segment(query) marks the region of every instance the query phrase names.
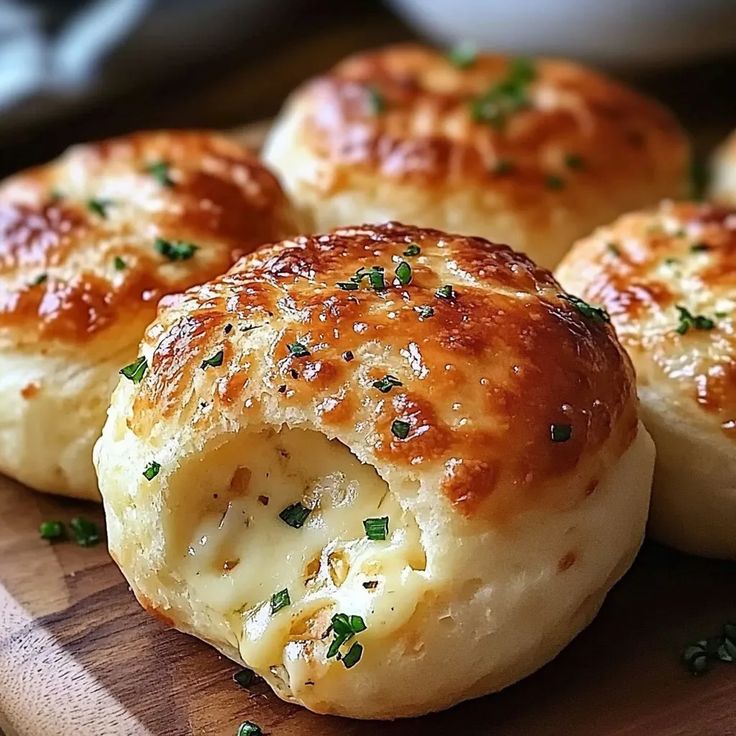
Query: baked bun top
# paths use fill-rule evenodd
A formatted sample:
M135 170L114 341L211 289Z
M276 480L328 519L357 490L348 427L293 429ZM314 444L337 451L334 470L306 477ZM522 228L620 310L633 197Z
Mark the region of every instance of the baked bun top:
M300 144L317 158L329 161L332 168L323 170L320 183L325 193L339 191L357 170L440 190L463 184L493 189L513 209L547 221L554 207L587 203L593 192L640 203L642 190L651 190L655 199L683 183L687 158L687 142L673 117L659 105L607 77L568 61L545 59L531 61L481 53L458 65L436 49L415 45L401 45L357 54L297 91L293 100L304 116L298 134Z
M695 411L706 422L719 424L726 433L736 437L736 335L734 331L734 311L736 307L736 211L705 204L665 202L654 210L629 214L575 245L556 271L560 280L568 289L577 289L583 298L604 307L609 312L620 340L633 357L640 383L672 395L677 406Z
M223 272L241 255L263 243L281 239L297 231L293 215L276 179L251 153L226 138L204 132L140 132L116 139L74 147L57 160L14 176L0 185L0 341L15 344L34 344L41 338L47 347L72 348L102 335L125 342L127 333L136 343L144 326L152 319L160 296L185 289Z
M181 445L207 435L209 426L234 413L239 424L309 426L347 445L362 462L372 464L389 485L420 473L465 517L507 518L529 509L572 506L593 491L600 474L620 456L636 434L636 403L632 369L603 314L564 294L551 275L508 247L482 240L391 223L341 229L325 235L304 236L244 256L227 274L162 305L157 321L149 328L142 347L149 369L136 391L127 426L152 446ZM213 401L199 402L205 392Z

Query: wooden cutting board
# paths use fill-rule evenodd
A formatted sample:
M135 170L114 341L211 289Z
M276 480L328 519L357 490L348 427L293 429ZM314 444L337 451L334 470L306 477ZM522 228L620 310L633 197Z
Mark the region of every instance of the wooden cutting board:
M274 736L448 736L736 736L736 665L719 665L700 677L691 676L680 661L681 648L691 641L719 633L724 621L736 621L736 564L702 560L681 555L652 544L646 545L630 572L611 593L597 619L557 659L531 677L497 694L425 718L378 724L320 716L280 701L263 682L243 691L230 678L239 668L199 641L166 628L141 610L103 545L84 549L71 542L49 544L37 535L40 521L84 515L103 525L100 507L37 494L0 477L0 735L15 736L235 736L239 723L248 718ZM240 138L257 147L265 131L261 124L239 132Z

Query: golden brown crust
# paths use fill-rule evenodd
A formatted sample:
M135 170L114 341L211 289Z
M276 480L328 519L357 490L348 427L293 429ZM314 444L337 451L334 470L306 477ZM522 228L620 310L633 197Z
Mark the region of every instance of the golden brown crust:
M534 61L534 79L525 87L528 103L509 115L502 126L475 121L471 112L472 102L507 77L514 60L502 55L480 54L468 68L458 69L440 52L420 46L403 45L360 54L348 59L298 93L307 109L302 131L303 143L318 158L329 159L336 168L321 179L322 192L336 191L357 166L393 179L439 188L475 182L510 196L515 208L528 209L540 198L557 201L566 185L598 188L601 181L610 189L638 178L655 189L673 190L673 182L682 181L687 155L686 142L676 121L662 107L608 78L570 62L544 59ZM384 109L375 111L376 94Z
M632 369L608 324L583 315L566 299L550 274L508 248L483 240L392 224L338 230L328 235L297 238L243 258L228 274L163 307L145 339L151 353L149 372L138 388L129 421L132 432L144 437L154 425L206 427L209 417L241 407L244 413L257 412L262 402L276 401L278 409L266 413L306 412L321 431L352 446L361 445L376 468L436 468L443 492L463 514L471 516L491 507L496 516L505 517L538 505L577 503L590 483L565 484L561 479L574 472L592 479L628 446L637 429ZM342 290L359 268L384 267L386 289L376 290L364 278L357 289ZM411 283L401 286L393 273L402 259L412 266ZM389 373L402 383L384 394L371 384ZM552 425L571 428L567 441L552 441ZM298 341L310 354L295 357L288 347ZM392 430L395 420L407 423L405 439ZM452 298L437 296L437 289L448 284L454 288ZM419 255L402 255L411 243L421 247Z
M225 138L205 132L170 132L141 133L73 148L57 161L12 177L0 186L0 330L20 342L32 342L40 337L70 344L83 343L116 323L149 321L161 296L209 279L227 269L238 257L265 242L278 240L295 232L296 226L278 182L251 153ZM199 247L190 259L173 262L154 248L157 237L170 242L185 241Z
M619 337L634 359L641 384L668 385L682 396L677 405L699 407L729 435L736 438L736 334L734 330L734 309L736 305L736 211L707 204L667 202L655 210L627 215L576 245L560 266L557 274L568 288L578 288L585 299L602 304L609 311ZM682 314L679 308L687 309L693 320Z

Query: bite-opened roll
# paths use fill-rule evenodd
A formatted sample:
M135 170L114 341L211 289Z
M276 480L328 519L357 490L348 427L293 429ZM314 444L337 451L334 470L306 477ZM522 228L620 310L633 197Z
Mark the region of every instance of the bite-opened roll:
M736 307L736 212L705 204L665 202L656 209L629 214L577 244L558 268L557 275L564 287L607 309L621 341L633 360L637 375L642 418L656 444L657 456L650 523L652 536L686 552L713 557L736 558L736 338L734 318Z
M183 290L225 272L239 256L266 242L279 240L298 231L297 221L276 179L251 153L223 137L202 132L150 132L74 147L56 161L12 177L0 186L0 470L35 489L90 499L99 498L92 460L92 446L99 436L119 369L135 359L137 346L161 296Z
M402 45L357 54L296 91L273 126L263 156L277 170L295 202L313 214L317 231L362 222L402 221L507 242L545 267L553 267L574 241L628 210L656 204L663 197L684 197L689 168L687 139L672 116L655 102L598 73L569 61L550 59L516 59L497 54L449 54L418 45Z
M392 718L425 713L500 689L543 665L591 620L610 588L627 569L642 542L654 459L652 442L638 423L633 371L602 314L563 292L550 274L505 246L431 230L389 224L350 228L276 244L242 259L229 273L162 307L140 347L141 377L118 385L95 457L106 510L110 550L144 607L183 631L196 635L262 675L280 697L317 711L361 718Z

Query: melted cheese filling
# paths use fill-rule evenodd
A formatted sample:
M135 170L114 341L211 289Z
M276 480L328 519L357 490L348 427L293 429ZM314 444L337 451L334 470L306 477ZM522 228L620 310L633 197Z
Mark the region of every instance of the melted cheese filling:
M240 433L221 445L181 467L172 484L171 498L187 502L171 509L168 538L180 540L171 553L171 568L187 587L192 599L202 603L235 634L244 660L254 668L278 667L282 662L287 643L322 641L334 612L362 615L368 627L361 638L383 637L400 627L412 615L424 589L425 556L416 522L401 506L372 466L361 463L343 444L312 431L284 429L280 432ZM301 528L292 527L278 515L287 507L298 502L312 510ZM363 523L366 518L389 517L386 541L368 540ZM273 614L271 603L272 595L287 589L291 604ZM178 491L173 487L177 482L186 487Z

